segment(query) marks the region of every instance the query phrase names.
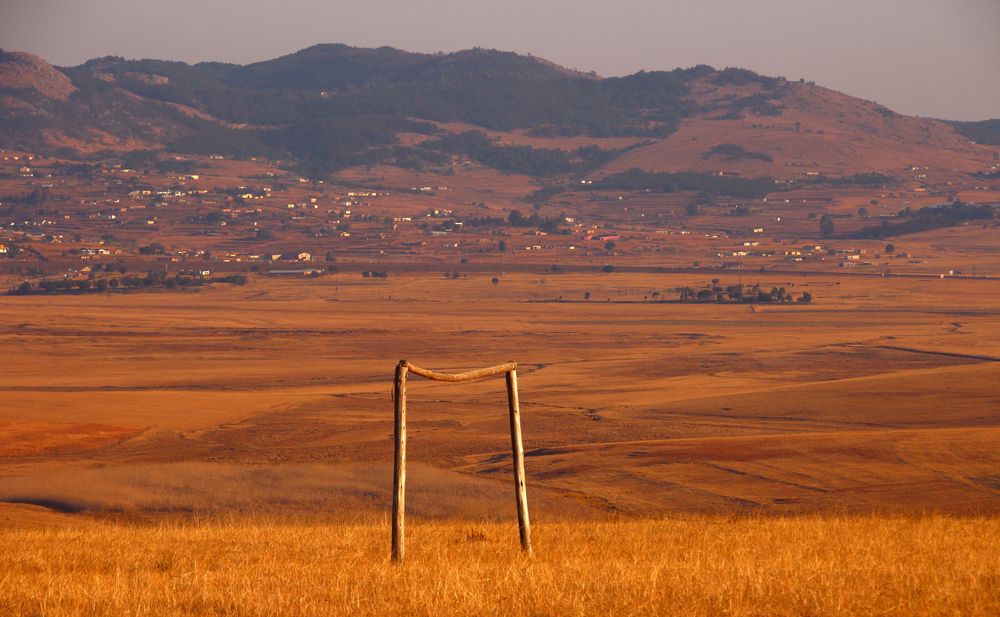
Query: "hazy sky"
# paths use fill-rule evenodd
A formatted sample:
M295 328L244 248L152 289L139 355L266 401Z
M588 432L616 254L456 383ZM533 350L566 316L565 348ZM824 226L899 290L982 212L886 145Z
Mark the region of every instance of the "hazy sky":
M58 65L74 65L93 57L112 54L133 58L150 57L188 61L217 60L244 63L273 58L316 43L337 42L369 47L387 45L413 51L450 51L477 46L530 53L570 67L610 75L704 64L746 67L766 74L815 80L819 84L879 102L903 113L954 119L1000 118L1000 0L487 0L354 0L350 2L327 0L0 0L0 48L33 52Z

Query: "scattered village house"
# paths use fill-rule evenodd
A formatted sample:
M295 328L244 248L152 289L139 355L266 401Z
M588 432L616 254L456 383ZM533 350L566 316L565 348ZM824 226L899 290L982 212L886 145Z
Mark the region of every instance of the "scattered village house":
M270 261L276 261L282 260L285 261L296 261L303 262L312 260L311 254L307 252L302 251L298 252L291 252L279 254L275 253L270 255Z

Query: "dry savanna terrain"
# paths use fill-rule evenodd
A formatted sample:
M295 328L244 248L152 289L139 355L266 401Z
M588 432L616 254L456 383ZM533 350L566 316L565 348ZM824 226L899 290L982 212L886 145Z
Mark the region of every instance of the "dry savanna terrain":
M995 121L953 122L909 116L805 81L704 66L603 79L529 56L483 49L431 55L333 44L250 65L99 58L76 67L55 67L36 55L0 52L0 616L153 615L732 615L1000 615L1000 136ZM393 465L392 371L401 358L428 369L457 371L517 361L533 556L519 551L505 380L446 383L408 380L407 550L403 564L389 560Z
M0 609L4 614L70 616L99 615L252 615L256 616L359 615L636 615L747 616L854 615L989 616L1000 612L1000 531L996 518L931 516L864 516L731 519L690 515L679 519L579 523L551 522L536 526L534 557L520 557L509 525L480 522L432 522L413 528L409 561L402 567L389 563L383 548L388 525L371 523L336 525L247 520L135 526L92 525L0 531L0 541L17 548L0 556L5 575L0 588Z
M208 614L285 615L346 614L910 614L997 614L999 598L1000 424L1000 287L994 279L727 273L720 276L813 294L812 304L768 305L651 302L651 292L704 284L705 274L498 272L451 278L418 272L376 280L346 273L307 281L253 276L246 287L207 287L187 292L5 297L0 302L0 339L6 362L0 394L0 533L3 545L0 611L15 615ZM389 563L387 515L391 501L392 368L399 358L444 371L518 361L529 501L535 532L535 556L518 555L503 380L455 385L411 378L409 388L408 556L402 568Z

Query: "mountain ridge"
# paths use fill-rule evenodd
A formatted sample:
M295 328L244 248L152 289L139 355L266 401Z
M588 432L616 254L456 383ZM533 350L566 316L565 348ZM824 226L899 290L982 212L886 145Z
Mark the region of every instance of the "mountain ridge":
M477 48L444 54L414 53L390 47L360 48L339 44L319 44L273 59L244 65L216 62L187 63L152 59L132 60L111 56L93 59L74 67L53 67L35 55L0 51L0 145L76 157L139 149L159 149L180 153L260 155L293 160L302 172L319 178L350 166L378 164L432 166L449 156L466 156L470 153L441 147L459 143L446 137L455 123L490 136L495 146L557 151L570 141L608 151L600 156L583 155L594 164L575 166L565 162L528 174L543 177L605 167L608 174L634 167L655 171L714 171L722 165L734 173L780 177L801 167L837 174L898 171L911 151L915 161L926 159L971 173L980 169L997 122L959 123L904 116L879 105L804 82L764 76L742 68L716 69L706 65L668 71L642 71L622 77L601 77L568 69L534 56ZM757 157L713 157L707 153L720 146L758 153ZM532 161L559 156L529 152L516 168L521 173L531 171ZM509 161L511 152L492 153L479 159ZM627 148L606 149L607 140L626 141Z

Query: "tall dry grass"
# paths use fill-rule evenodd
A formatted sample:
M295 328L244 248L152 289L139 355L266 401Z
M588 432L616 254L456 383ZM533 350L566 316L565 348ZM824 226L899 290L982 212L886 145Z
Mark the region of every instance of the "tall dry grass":
M388 527L383 524L290 524L246 521L161 524L146 526L100 523L65 529L7 529L0 532L0 613L11 615L269 615L921 615L1000 615L1000 518L854 516L753 519L695 518L679 520L539 524L535 529L536 554L528 559L518 554L515 527L510 523L414 523L409 535L407 563L399 568L388 561Z

